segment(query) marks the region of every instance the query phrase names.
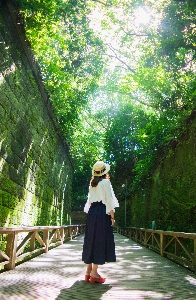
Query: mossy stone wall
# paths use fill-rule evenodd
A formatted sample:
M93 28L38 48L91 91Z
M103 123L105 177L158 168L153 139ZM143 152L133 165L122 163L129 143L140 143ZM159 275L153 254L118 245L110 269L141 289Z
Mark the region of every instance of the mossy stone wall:
M0 117L0 227L9 226L57 225L69 223L70 219L71 205L71 187L73 168L69 153L68 148L62 138L55 120L49 100L41 81L38 68L25 39L23 28L15 7L13 7L10 1L4 1L0 3Z
M131 225L138 227L151 228L152 221L154 220L156 224L156 229L189 232L196 232L196 114L194 111L191 117L187 122L185 130L175 144L169 148L164 159L160 156L160 162L153 174L151 180L141 186L141 191L133 196L131 210L132 212Z

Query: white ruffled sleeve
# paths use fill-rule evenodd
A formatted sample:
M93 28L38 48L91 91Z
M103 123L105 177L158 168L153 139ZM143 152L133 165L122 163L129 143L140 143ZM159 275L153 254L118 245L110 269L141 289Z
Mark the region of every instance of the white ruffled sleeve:
M114 207L119 207L119 203L114 193L112 185L111 186L112 195Z
M115 195L111 184L110 181L107 180L105 186L105 200L106 210L106 214L110 213L110 212L112 209L115 213L115 207L119 207L119 204L117 199Z
M89 194L88 192L88 198L86 203L84 207L84 212L87 213L88 213L90 207Z

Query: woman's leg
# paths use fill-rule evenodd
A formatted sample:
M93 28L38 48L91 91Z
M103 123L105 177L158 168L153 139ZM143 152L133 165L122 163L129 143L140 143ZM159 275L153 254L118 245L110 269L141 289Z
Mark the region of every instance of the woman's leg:
M97 271L98 267L98 264L92 264L92 270L90 276L90 283L92 284L96 282L100 283L104 283L106 279L106 278L101 277L98 273Z
M98 267L98 264L92 264L92 270L90 275L95 278L99 278L99 275L97 271Z
M86 264L86 275L90 275L90 274L92 270L92 264Z

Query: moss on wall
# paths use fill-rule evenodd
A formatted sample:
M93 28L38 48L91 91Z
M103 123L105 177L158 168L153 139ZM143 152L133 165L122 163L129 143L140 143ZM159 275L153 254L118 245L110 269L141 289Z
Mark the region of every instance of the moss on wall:
M132 210L132 217L131 224L138 227L142 227L151 228L152 221L155 220L156 224L156 229L189 232L196 232L196 115L194 112L187 123L186 130L178 140L175 145L169 149L165 158L160 157L160 162L153 174L151 180L143 186L139 192L133 195L131 212Z
M42 85L40 77L37 75L36 66L33 61L30 50L25 42L25 38L21 30L21 26L16 24L13 15L15 10L4 1L0 4L1 8L0 13L0 59L1 63L0 76L0 117L1 121L0 126L0 227L7 226L59 225L67 223L67 214L70 215L71 211L71 187L73 167L66 145L62 139L57 125L46 93Z

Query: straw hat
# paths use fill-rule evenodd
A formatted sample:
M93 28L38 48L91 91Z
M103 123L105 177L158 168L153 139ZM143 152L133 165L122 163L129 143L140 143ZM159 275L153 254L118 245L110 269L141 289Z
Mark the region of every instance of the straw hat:
M105 163L102 161L98 161L94 164L92 172L93 177L94 176L101 176L107 173L108 173L108 172L110 169L110 165Z

